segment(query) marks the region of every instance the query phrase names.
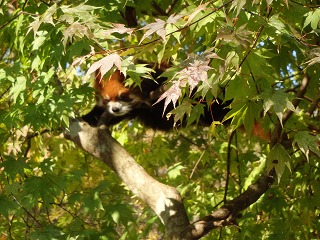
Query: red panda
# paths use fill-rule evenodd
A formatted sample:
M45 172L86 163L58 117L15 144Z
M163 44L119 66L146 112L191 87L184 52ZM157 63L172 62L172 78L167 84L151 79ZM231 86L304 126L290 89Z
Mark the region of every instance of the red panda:
M126 119L136 119L141 122L144 126L154 129L166 131L173 129L174 125L174 121L172 115L168 120L165 114L174 109L173 103L168 105L165 113L163 113L164 105L164 101L157 102L163 91L163 84L167 79L159 76L163 73L163 69L155 69L155 73L152 77L158 82L148 79L142 79L140 87L125 87L125 77L118 69L108 77L103 78L98 70L96 74L94 87L96 91L96 105L90 112L81 118L92 126L106 125L111 126L120 122ZM199 125L208 126L214 121L222 121L223 119L230 110L228 107L231 103L232 99L220 104L216 101L211 105L209 110L206 106L204 112L199 121ZM270 139L269 133L264 130L258 123L255 123L252 134L265 141Z
M125 119L132 119L136 118L144 125L153 129L168 130L173 128L173 118L168 119L163 115L164 103L155 104L161 94L160 90L165 79L160 77L157 82L149 79L143 79L140 86L130 88L125 86L125 76L118 70L117 70L107 78L103 78L98 70L96 74L94 87L96 91L96 105L89 113L81 118L93 126L97 126L103 124L110 126L116 124ZM166 112L171 111L174 107L170 105ZM158 70L154 77L161 75Z
M164 101L156 103L162 92L164 82L167 78L159 77L164 71L161 69L156 69L153 78L157 80L157 82L149 79L142 79L141 86L129 88L125 86L125 76L117 70L107 78L103 78L98 70L96 74L95 83L97 105L88 114L82 117L87 122L93 126L97 126L103 124L110 126L120 122L125 119L138 119L144 126L165 131L173 129L174 123L172 115L168 120L166 114L174 108L172 103L168 105L165 113L163 113L164 105ZM230 101L223 104L213 103L210 107L210 111L205 111L199 122L200 124L209 126L213 121L221 121L230 109L225 108L230 104Z

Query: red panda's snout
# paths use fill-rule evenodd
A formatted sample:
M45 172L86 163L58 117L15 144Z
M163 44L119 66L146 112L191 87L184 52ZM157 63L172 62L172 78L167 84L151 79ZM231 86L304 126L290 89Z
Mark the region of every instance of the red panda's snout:
M128 114L132 109L131 103L129 102L121 101L117 100L119 101L107 101L109 102L104 101L104 106L109 113L115 116L122 116Z

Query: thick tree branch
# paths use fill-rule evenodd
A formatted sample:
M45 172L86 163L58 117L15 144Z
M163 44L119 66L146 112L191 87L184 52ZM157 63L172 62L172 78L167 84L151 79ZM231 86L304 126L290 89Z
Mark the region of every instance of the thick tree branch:
M309 115L307 116L312 116L312 115L316 109L320 107L319 105L320 101L320 97L318 97L318 98L312 101L306 112ZM320 90L319 93L318 92L317 96L320 96Z
M118 175L129 188L136 195L151 207L153 211L157 214L165 226L170 239L177 239L179 234L189 223L181 197L178 191L174 188L161 183L152 178L129 154L115 139L111 137L110 133L107 128L102 127L98 128L94 128L86 123L79 120L73 120L70 125L70 132L66 134L66 137L74 142L83 149L92 155L105 163Z

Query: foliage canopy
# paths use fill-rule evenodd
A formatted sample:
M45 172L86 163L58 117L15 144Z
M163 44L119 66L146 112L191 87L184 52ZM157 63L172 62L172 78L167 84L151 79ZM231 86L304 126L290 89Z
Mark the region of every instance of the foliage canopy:
M106 75L118 68L128 77L127 83L139 85L142 78L150 78L151 68L143 64L134 64L139 59L156 64L171 63L163 76L168 78L168 90L160 100L177 105L172 113L177 122L185 117L189 126L185 129L175 129L170 133L155 132L145 129L135 121L123 122L113 128L113 135L149 173L163 183L176 187L181 193L190 221L208 215L224 202L233 199L241 193L262 174L274 169L277 177L274 185L254 204L244 211L235 226L224 227L209 234L207 239L245 239L253 237L264 239L320 239L320 160L319 142L320 60L320 2L303 0L253 1L238 0L224 1L169 0L51 1L4 1L0 3L0 208L0 237L4 239L68 239L157 239L165 234L165 228L157 217L142 201L135 197L107 166L81 150L64 138L63 129L68 128L70 117L78 117L89 111L94 104L94 91L90 86L90 74L100 67ZM215 122L209 128L201 128L193 125L216 98L226 101L233 99L225 122L231 121L230 126ZM198 104L200 98L205 104ZM196 94L190 94L196 88Z

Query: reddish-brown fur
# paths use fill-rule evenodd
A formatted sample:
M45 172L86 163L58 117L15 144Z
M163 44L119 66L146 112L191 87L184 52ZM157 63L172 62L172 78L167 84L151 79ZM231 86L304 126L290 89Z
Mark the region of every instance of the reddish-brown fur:
M129 92L129 88L124 87L124 76L119 72L121 71L117 70L107 78L102 78L99 70L96 74L95 85L96 86L94 86L98 94L99 95L104 99L108 98L108 100L115 101L116 101L120 94L127 93Z

